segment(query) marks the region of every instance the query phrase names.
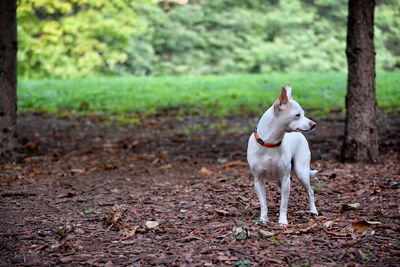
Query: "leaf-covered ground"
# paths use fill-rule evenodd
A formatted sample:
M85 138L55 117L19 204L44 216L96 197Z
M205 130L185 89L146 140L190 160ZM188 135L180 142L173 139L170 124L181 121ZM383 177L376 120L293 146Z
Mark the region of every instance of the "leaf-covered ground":
M245 152L249 134L258 119L246 118L217 121L191 118L174 119L162 117L142 121L142 126L129 127L103 126L95 117L77 120L48 118L38 115L24 116L19 119L21 154L25 156L22 162L15 164L7 163L1 166L0 225L0 262L4 265L73 265L118 266L122 265L139 266L157 265L180 266L209 266L213 265L264 266L396 266L400 261L400 167L400 120L398 115L381 115L380 123L382 162L376 165L356 164L342 164L337 159L342 141L343 119L337 115L319 121L315 131L307 135L313 154L312 167L319 170L319 182L312 181L316 194L316 202L320 215L316 216L307 213L308 203L305 193L297 179L293 178L288 214L289 226L284 228L277 226L280 194L275 184L268 184L267 193L270 222L266 225L258 224L259 204L253 189L253 180L248 169Z

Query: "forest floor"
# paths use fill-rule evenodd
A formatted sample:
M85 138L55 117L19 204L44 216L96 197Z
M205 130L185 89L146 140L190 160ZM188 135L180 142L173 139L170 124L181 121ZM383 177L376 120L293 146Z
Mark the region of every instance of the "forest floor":
M288 215L289 225L285 228L278 225L280 194L276 184L267 184L267 197L270 221L266 225L258 224L259 204L253 188L253 181L246 160L247 140L258 118L235 118L220 120L185 117L179 119L168 116L160 116L142 120L142 126L105 126L98 118L89 117L77 119L48 117L38 114L19 116L19 127L22 161L15 164L8 163L0 166L0 266L48 265L141 266L155 265L182 266L209 266L213 265L262 266L399 266L400 255L400 115L380 114L380 127L382 162L377 164L342 164L338 159L343 138L344 121L342 115L335 114L318 120L316 130L306 135L312 151L312 168L319 170L319 182L311 181L315 191L318 216L309 214L306 194L297 179L293 178Z

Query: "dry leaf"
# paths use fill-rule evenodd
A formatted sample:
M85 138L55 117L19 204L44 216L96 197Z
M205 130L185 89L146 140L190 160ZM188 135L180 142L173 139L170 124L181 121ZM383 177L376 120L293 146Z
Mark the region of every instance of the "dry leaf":
M235 227L235 232L237 241L238 240L243 240L248 238L249 236L250 238L250 233L248 229L249 228L243 227Z
M215 209L216 212L220 215L226 216L230 215L230 212L223 210L219 209Z
M217 260L222 261L237 261L238 259L237 257L231 256L229 256L221 255L217 257Z
M75 169L71 169L70 171L72 175L79 175L84 174L85 170L83 169L73 168Z
M372 225L380 224L382 223L375 221L371 221L361 220L359 221L353 222L351 225L351 227L355 229L359 232L361 233L365 231Z
M108 222L114 223L114 224L121 220L122 216L122 212L120 206L116 204L112 207L112 211L110 211L108 220L110 221Z
M205 167L202 167L200 171L201 173L210 176L208 175L212 175L213 172Z
M122 220L123 218L122 208L117 204L115 204L112 208L106 221L109 225L110 224L119 230L120 233L125 237L129 238L134 236L136 232L139 228L138 226L132 226Z
M34 143L27 143L29 144L25 145L25 149L26 148L30 150L34 150L36 148L36 144Z
M159 167L161 168L159 169L163 170L172 169L172 165L170 164L166 164Z
M324 223L323 226L324 228L328 228L332 226L334 222L332 221L328 221Z
M127 227L123 229L120 230L120 233L125 237L129 238L133 237L136 233L136 232L139 228L139 226L136 226L132 227Z
M248 167L248 163L238 160L239 161L235 161L229 162L220 167L220 168L224 169L229 168L242 167L246 167L246 168Z
M266 231L261 229L259 232L260 236L263 238L269 238L274 236L276 235L272 232Z
M129 146L128 144L128 147L129 151L130 149L134 148L139 145L139 144L138 140L133 141Z
M111 163L105 163L104 166L105 171L106 170L110 170L114 169L114 165Z
M358 203L348 204L343 204L339 207L339 211L344 211L353 210L357 209L361 207L361 204L357 202Z
M282 233L288 234L293 233L299 234L298 233L304 232L302 233L307 232L317 227L319 225L316 223L314 223L304 228L296 228L288 229Z

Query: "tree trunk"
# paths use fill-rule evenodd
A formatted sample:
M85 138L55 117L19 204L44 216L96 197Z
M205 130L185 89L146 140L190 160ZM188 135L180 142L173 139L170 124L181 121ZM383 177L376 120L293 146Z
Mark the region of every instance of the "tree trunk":
M16 160L16 147L17 143L16 132L16 115L17 107L16 96L17 74L17 41L16 0L0 0L0 163Z
M348 78L346 102L346 110L347 108L345 131L345 137L342 149L342 160L345 161L379 162L379 156L378 136L376 108L377 105L375 87L375 61L374 38L374 16L375 0L349 0L349 9L347 29L347 45L346 52L348 64Z

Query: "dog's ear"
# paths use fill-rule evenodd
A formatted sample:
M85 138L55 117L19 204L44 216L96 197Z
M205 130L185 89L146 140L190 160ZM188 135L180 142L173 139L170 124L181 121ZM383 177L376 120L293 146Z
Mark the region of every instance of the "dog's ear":
M286 90L287 96L289 100L293 99L292 96L292 88L290 83L288 81L285 88Z
M287 91L285 87L283 85L282 88L281 93L279 97L276 101L274 105L275 112L276 111L281 111L285 109L289 100L287 95Z

